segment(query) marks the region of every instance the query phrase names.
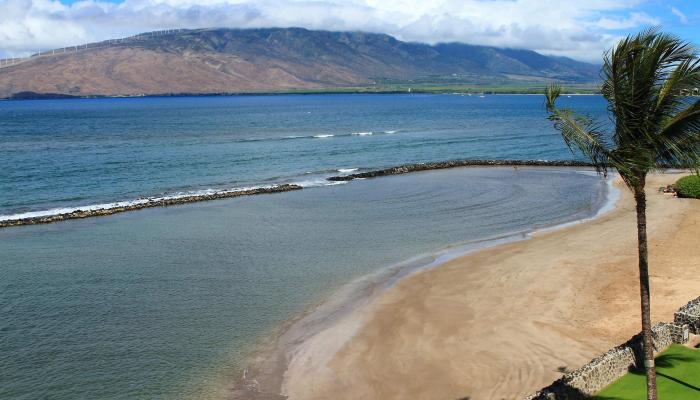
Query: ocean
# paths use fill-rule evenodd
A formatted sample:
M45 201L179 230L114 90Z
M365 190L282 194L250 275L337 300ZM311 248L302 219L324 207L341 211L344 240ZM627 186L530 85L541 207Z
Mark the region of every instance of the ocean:
M411 95L301 95L14 101L0 102L0 215L5 218L157 196L286 183L302 184L305 190L189 204L51 224L0 229L0 398L188 399L217 397L240 376L249 353L292 318L336 294L344 285L414 258L429 264L440 251L507 238L519 238L537 229L593 216L605 202L607 183L591 172L570 168L462 168L332 183L325 177L408 163L457 159L510 159L557 160L574 158L547 120L542 96ZM561 101L600 116L606 111L604 101L598 96L572 96Z

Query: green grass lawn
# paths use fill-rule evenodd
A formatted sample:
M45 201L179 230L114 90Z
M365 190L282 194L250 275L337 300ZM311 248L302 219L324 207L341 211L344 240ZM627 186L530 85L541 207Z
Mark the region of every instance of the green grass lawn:
M683 346L675 344L656 358L658 395L660 400L700 400L700 351ZM600 392L594 399L599 400L646 400L646 379L644 371L632 371Z

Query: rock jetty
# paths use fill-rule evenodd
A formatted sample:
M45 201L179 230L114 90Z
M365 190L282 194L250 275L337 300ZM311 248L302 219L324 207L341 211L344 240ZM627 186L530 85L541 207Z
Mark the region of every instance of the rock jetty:
M131 203L125 202L102 208L79 209L69 212L13 219L0 220L0 228L16 226L52 223L66 220L109 215L146 208L168 206L203 201L254 195L284 192L303 189L301 185L291 184L278 185L256 188L236 190L227 190L210 193L168 197L140 199ZM348 175L327 177L327 181L349 181L360 178L370 178L430 170L464 167L516 166L551 167L591 167L588 163L577 161L512 160L454 160L450 161L409 164L384 169L367 171Z
M78 209L71 212L42 216L4 220L0 221L0 228L7 227L24 225L43 224L50 223L72 219L78 219L90 217L112 215L112 214L152 207L162 207L195 202L228 198L253 195L284 192L302 189L302 186L291 184L284 184L273 186L247 189L219 191L212 193L173 197L151 198L141 201L118 206L84 210Z
M330 181L348 181L359 178L371 178L390 175L402 174L421 171L465 167L488 166L536 166L559 167L589 167L592 165L585 162L564 160L558 161L532 160L452 160L452 161L409 164L378 170L364 172L341 176L334 176L327 178Z

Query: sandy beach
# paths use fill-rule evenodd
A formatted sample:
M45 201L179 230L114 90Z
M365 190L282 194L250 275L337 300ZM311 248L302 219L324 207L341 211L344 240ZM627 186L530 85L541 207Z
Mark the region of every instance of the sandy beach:
M563 370L577 368L596 355L625 340L640 330L639 301L634 204L630 194L618 180L621 196L615 209L594 220L553 231L539 233L529 240L497 246L463 256L438 267L413 274L294 347L282 384L282 393L293 399L518 399L557 379ZM700 234L700 201L675 198L657 191L658 187L675 182L680 176L676 174L656 174L649 177L647 185L653 321L669 321L675 309L700 294L700 256L695 243Z

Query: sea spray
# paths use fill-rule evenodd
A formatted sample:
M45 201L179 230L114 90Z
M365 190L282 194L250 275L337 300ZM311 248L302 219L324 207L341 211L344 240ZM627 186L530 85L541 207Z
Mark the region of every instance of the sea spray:
M284 192L303 189L301 185L289 184L278 185L218 191L196 194L175 196L157 197L105 204L71 208L28 213L22 215L0 216L0 228L14 226L52 223L65 220L101 216L153 207L161 207L195 202L254 195Z

